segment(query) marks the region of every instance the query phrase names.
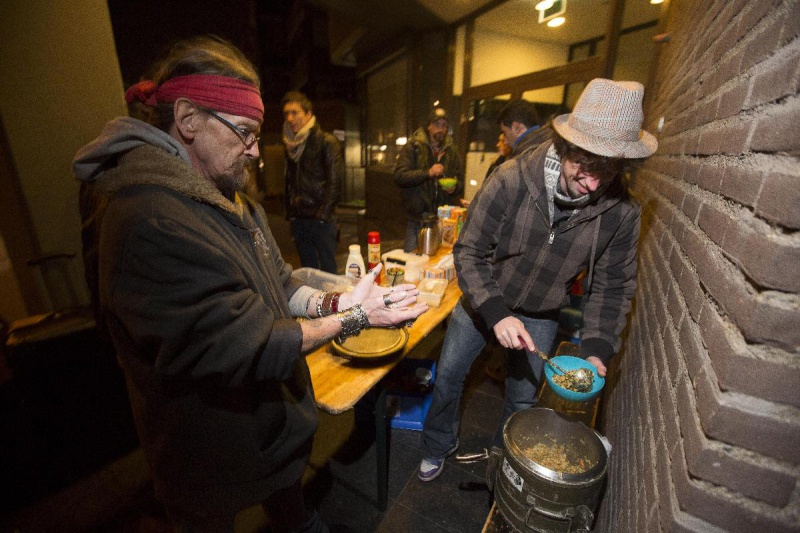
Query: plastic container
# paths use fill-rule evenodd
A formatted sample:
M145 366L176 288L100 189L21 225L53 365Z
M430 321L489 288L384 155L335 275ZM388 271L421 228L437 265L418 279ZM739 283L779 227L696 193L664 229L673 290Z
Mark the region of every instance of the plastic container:
M367 269L371 270L381 262L381 257L380 234L376 231L370 231L367 236ZM380 284L384 272L382 271L376 278L376 283Z
M353 280L347 277L333 274L320 270L308 267L304 267L292 271L292 277L305 285L328 292L345 292L352 290Z
M426 303L430 306L438 307L441 303L444 294L448 285L448 281L445 279L439 279L427 278L420 281L418 285L419 292L418 296L418 300Z
M401 249L396 249L383 254L382 257L384 264L384 270L394 267L399 267L404 269L404 278L405 282L417 283L421 277L421 271L428 263L430 259L428 255L419 255L405 252Z
M349 245L349 253L345 268L345 276L353 280L358 280L366 273L365 266L361 252L361 247L357 244Z

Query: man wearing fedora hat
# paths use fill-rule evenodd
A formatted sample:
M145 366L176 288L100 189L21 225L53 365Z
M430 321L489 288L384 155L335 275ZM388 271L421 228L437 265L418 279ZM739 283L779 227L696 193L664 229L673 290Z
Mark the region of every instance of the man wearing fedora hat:
M429 114L426 127L417 129L399 154L394 175L394 181L402 190L402 204L408 221L404 248L405 252L413 252L417 246L417 236L422 226L423 218L427 215L436 215L438 206L458 204L464 189L464 181L463 168L457 147L448 132L449 122L445 108L434 108ZM439 180L443 178L456 178L455 184Z
M552 123L554 138L500 166L470 206L470 212L454 250L456 269L463 296L451 316L439 363L433 397L422 434L423 459L419 471L420 480L431 481L441 474L445 459L458 448L459 405L465 379L473 362L491 335L509 352L504 411L494 438L487 479L492 486L505 421L512 413L534 406L544 364L534 351L550 353L558 328L558 310L568 303L568 290L579 274L586 269L581 349L584 358L604 377L608 360L618 351L635 287L640 216L640 205L628 195L622 176L657 150L657 140L641 128L643 87L640 83L594 79L589 83L570 114L560 115Z

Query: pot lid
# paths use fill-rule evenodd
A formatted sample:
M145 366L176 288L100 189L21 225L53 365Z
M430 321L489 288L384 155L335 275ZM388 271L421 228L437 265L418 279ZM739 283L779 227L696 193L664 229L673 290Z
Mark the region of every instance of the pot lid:
M531 408L513 414L506 422L503 435L505 450L531 472L545 479L565 484L580 485L593 483L605 475L607 464L607 453L597 433L579 421L572 420L548 408Z

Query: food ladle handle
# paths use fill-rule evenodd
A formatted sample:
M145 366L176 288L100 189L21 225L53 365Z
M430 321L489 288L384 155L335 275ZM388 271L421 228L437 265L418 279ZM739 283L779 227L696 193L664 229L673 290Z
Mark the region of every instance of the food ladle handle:
M549 365L563 375L567 375L567 372L558 365L552 361L549 357L540 351L535 349L535 353L541 358Z

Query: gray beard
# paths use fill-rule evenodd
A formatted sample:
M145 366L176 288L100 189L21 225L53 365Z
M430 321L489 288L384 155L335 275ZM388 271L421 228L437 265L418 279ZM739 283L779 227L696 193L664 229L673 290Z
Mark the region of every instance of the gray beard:
M235 193L243 190L249 178L249 175L244 165L241 170L233 177L226 176L215 179L215 184L218 190L227 198L231 200L235 197Z

